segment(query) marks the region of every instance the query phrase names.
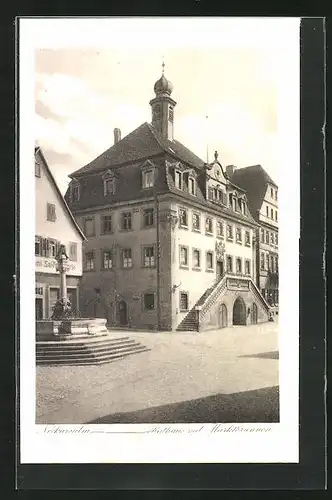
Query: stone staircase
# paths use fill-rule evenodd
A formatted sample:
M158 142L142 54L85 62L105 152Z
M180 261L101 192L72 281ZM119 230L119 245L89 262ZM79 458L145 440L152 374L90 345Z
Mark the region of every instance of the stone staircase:
M103 335L98 338L94 337L93 339L85 338L78 338L74 340L42 341L36 341L36 361L37 365L93 365L106 363L120 359L130 355L148 351L149 349L140 343L126 336L120 337L116 337L112 334L108 335Z
M177 327L176 331L199 331L198 317L196 308L202 306L208 299L216 288L220 281L218 280L210 287L205 291L192 308L189 312Z

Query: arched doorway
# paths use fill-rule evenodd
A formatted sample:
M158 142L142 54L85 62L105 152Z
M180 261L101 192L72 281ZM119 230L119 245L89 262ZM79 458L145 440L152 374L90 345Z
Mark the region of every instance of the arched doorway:
M119 303L119 317L120 325L127 325L128 321L127 312L127 303L123 300L122 299Z
M233 325L246 325L246 308L245 303L242 297L238 296L235 301L234 303L233 310Z
M227 327L228 322L227 317L227 308L225 304L221 304L221 306L219 310L219 328L223 328Z
M257 306L254 302L253 304L252 309L252 322L253 324L257 324L258 316Z

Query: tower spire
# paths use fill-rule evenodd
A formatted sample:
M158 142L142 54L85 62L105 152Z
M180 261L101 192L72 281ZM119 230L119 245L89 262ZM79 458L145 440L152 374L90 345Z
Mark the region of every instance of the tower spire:
M165 67L164 56L162 59L162 75L164 75L164 71Z

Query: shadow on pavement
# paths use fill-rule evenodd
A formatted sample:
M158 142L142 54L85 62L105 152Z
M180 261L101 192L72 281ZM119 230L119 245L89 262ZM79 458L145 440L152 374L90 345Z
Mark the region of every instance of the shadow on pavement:
M244 355L238 357L245 358L253 358L272 359L279 359L279 352L277 351L272 351L274 352L259 353Z
M119 413L111 414L90 422L88 424L139 423L249 423L266 423L279 422L279 386L258 389L231 394L219 394L202 398L125 413Z

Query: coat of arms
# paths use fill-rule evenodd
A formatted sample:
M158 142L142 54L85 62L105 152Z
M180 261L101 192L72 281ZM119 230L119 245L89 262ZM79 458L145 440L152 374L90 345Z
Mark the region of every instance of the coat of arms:
M216 252L216 256L219 258L223 258L225 253L225 243L222 241L217 241L215 247Z

